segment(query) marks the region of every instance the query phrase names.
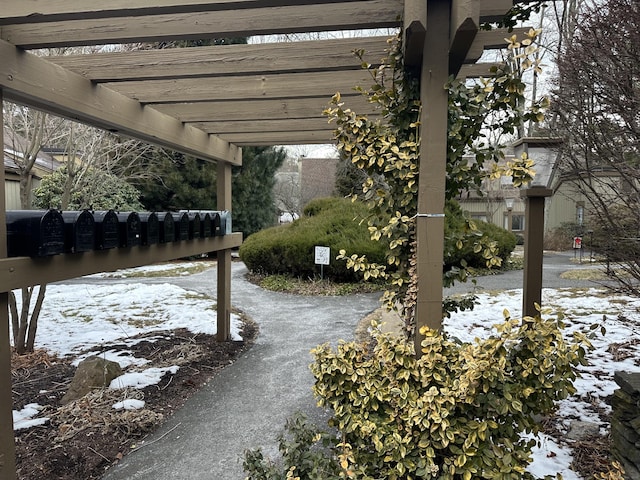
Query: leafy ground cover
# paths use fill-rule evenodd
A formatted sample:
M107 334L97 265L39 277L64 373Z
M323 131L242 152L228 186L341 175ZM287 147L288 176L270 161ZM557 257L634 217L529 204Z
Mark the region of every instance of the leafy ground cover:
M378 283L364 282L365 281L353 283L335 282L325 279L317 278L305 279L298 277L283 275L268 275L253 273L249 273L246 278L251 282L263 288L271 291L302 295L342 296L360 293L369 293L381 291L384 287Z

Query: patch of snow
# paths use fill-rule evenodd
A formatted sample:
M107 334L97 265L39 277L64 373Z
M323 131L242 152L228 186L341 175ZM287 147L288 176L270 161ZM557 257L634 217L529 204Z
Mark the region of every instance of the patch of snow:
M537 477L542 479L546 475L552 475L561 474L564 480L580 480L583 478L569 468L572 461L571 451L567 446L563 446L559 444L550 436L543 434L538 434L538 444L532 450L533 462L528 466L527 471Z
M36 403L26 404L23 409L18 411L14 410L12 412L14 430L26 429L35 426L42 425L49 421L49 417L33 418L44 408Z
M127 399L117 403L112 406L115 410L138 410L144 408L146 402L142 400L132 399Z
M112 380L109 386L112 389L120 389L130 387L140 389L159 383L162 377L167 373L175 374L179 369L179 367L174 365L169 367L152 367L140 372L128 372Z

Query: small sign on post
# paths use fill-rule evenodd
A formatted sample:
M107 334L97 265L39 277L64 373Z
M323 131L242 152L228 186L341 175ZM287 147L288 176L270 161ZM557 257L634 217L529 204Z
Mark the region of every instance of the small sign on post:
M583 250L582 249L582 237L578 236L577 236L573 238L573 240L574 258L576 257L576 253L579 249L580 255L580 263L582 263Z
M323 279L323 269L324 265L330 265L330 247L320 246L315 246L315 264L320 265L321 267L321 279Z

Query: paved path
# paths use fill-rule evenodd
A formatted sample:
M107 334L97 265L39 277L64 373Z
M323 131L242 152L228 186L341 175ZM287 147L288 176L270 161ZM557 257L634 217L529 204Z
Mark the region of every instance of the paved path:
M585 257L583 263L579 263L575 261L573 252L545 252L543 263L543 288L593 287L597 285L592 281L586 280L569 280L559 277L562 273L572 269L585 269L598 268L588 264L588 257ZM446 294L491 291L498 291L508 289L519 289L523 288L523 270L515 270L495 275L490 275L476 278L476 286L470 281L466 283L457 285L445 291Z
M316 407L311 391L313 378L307 366L313 361L309 351L321 343L353 338L353 333L359 320L378 306L378 294L356 295L346 297L302 297L265 291L244 280L245 266L234 262L232 272L232 304L239 307L258 323L260 331L254 346L233 364L222 371L209 384L193 397L148 441L149 445L127 456L104 480L136 479L225 480L244 479L240 458L244 450L261 446L268 456L277 453L275 438L281 431L287 418L297 411L305 411L312 419L321 416L322 412ZM215 295L215 275L212 271L175 280L181 286Z
M246 269L242 263L234 263L232 271L232 304L242 309L259 324L260 331L255 345L233 364L225 369L187 403L148 441L146 446L126 457L119 465L106 475L104 480L167 479L192 480L239 480L244 478L241 465L242 452L262 445L265 455L277 454L275 438L281 431L286 419L299 410L319 421L323 414L315 405L311 390L313 379L308 367L311 361L310 350L318 344L352 338L355 327L360 319L379 306L377 294L342 297L301 297L265 291L244 280ZM572 268L585 268L571 262L571 253L545 255L544 287L594 286L591 282L568 281L560 279L560 273ZM449 293L473 290L486 291L522 288L522 270L478 278L476 288L471 283L451 289ZM216 275L214 269L201 274L171 279L172 283L214 296L216 291ZM144 280L151 282L167 282L166 278Z

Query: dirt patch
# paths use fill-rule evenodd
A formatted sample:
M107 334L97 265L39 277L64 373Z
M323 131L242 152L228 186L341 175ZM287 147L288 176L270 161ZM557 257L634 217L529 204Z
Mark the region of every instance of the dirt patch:
M129 452L135 450L138 443L154 431L177 409L219 371L230 364L252 344L257 334L257 326L246 318L242 335L245 340L236 342L217 342L215 336L192 333L185 329L153 332L135 337L136 343L132 346L131 337L125 345L109 345L110 349L126 350L136 357L148 360L144 368L176 365L180 367L175 374L166 373L158 384L139 390L129 388L116 390L101 389L63 407L60 401L68 387L75 370L69 359L52 356L41 350L27 356L13 356L12 363L14 410L20 410L27 405L36 403L42 407L37 417L49 417L44 425L16 431L17 477L22 480L59 479L98 479ZM112 405L122 402L144 401L144 407L133 410L124 409L116 410Z

